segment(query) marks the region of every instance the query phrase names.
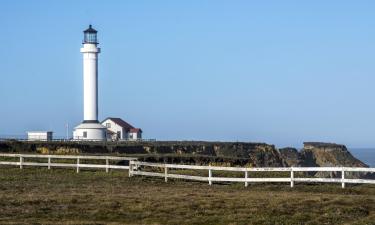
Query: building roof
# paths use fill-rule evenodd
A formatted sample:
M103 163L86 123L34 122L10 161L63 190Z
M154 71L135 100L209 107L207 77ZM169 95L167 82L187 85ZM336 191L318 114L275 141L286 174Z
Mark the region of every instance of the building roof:
M139 128L133 128L129 130L131 133L138 133L138 132L142 133L142 130Z
M128 131L132 129L134 129L134 127L120 118L117 118L110 117L106 118L106 119L102 121L102 123L106 121L107 120L111 120L118 125L124 128Z
M53 133L53 131L27 131L27 133Z

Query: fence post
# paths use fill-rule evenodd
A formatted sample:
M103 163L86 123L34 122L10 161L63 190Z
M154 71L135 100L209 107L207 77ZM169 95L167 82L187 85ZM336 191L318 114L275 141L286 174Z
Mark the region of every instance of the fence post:
M208 181L209 179L209 185L212 185L212 179L211 181L212 175L212 171L210 167L209 168L209 176Z
M129 172L129 177L132 177L133 176L132 171L133 173L133 162L131 159L129 162L129 169L128 174Z
M77 165L76 172L79 173L79 166L80 160L78 156L77 159Z
M166 165L164 165L165 169L165 182L169 181L168 180L168 169Z
M294 186L294 174L293 167L291 167L291 182L290 185L292 189Z
M24 156L20 155L20 169L23 169L23 157Z
M51 157L48 157L48 169L52 168L51 167L51 164L50 166L51 162Z
M107 156L106 158L106 173L110 172L109 171L109 160Z
M342 181L341 185L342 183L342 188L345 188L345 181L344 183L345 175L345 171L343 167L341 171L341 177Z
M248 187L248 180L247 182L248 176L248 172L246 167L245 174L245 187Z

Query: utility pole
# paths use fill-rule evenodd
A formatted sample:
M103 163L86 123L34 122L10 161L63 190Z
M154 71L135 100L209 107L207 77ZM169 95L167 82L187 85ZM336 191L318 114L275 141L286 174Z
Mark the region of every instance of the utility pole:
M70 124L66 123L66 140L69 140L69 125Z

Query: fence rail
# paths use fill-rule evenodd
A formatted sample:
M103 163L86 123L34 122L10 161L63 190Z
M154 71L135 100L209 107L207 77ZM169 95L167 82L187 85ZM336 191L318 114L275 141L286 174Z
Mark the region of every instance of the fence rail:
M371 179L351 179L345 178L345 173L350 172L375 173L375 168L342 167L301 167L255 168L231 167L204 166L188 165L162 164L135 161L131 161L129 175L131 176L135 175L159 177L163 177L167 183L168 178L184 179L188 180L205 181L212 185L213 182L243 182L247 187L249 183L266 182L278 182L276 183L284 182L289 183L292 188L295 182L306 182L311 183L315 182L330 183L341 183L342 188L345 188L345 183L362 184L375 184L375 180ZM300 178L295 178L295 172L341 172L341 178L320 178L316 177ZM274 178L257 178L249 176L252 172L290 172L290 177ZM178 169L201 170L208 171L208 177L176 174L171 173L169 169ZM213 171L220 171L243 172L243 177L214 177L212 174ZM164 173L150 172L140 170L141 166L145 167L164 168Z
M47 167L49 170L53 167L57 167L74 168L78 174L81 168L104 169L109 173L109 169L117 169L128 170L129 178L135 175L157 177L163 177L166 183L169 178L192 180L207 182L211 185L215 182L243 182L247 187L249 183L267 182L289 183L292 188L296 182L304 183L302 182L340 183L343 189L346 183L359 184L375 184L375 179L348 179L345 174L349 172L354 173L375 173L375 168L345 167L279 167L257 168L233 167L206 166L190 165L165 164L142 162L132 157L101 156L85 155L49 155L27 154L0 154L0 157L11 158L16 158L18 161L0 161L0 165L4 165L19 166L20 170L25 166ZM341 178L330 178L308 177L303 178L295 177L295 172L337 172L341 173ZM255 172L290 172L290 177L266 177L260 178L250 176ZM200 176L177 174L171 173L172 169L177 170L185 169L188 170L199 170L208 171L208 176ZM212 171L222 171L239 172L244 173L242 177L214 177ZM82 163L82 160L105 160L105 164L92 164ZM141 170L148 167L161 169L165 170L161 173ZM74 160L77 163L51 162L57 159L63 159ZM129 165L118 165L110 164L111 161L128 161ZM47 162L29 162L24 159L47 159Z
M0 154L0 157L13 158L18 158L17 162L11 161L0 161L0 165L8 165L19 166L20 169L23 169L24 166L33 166L46 167L50 169L53 167L58 167L75 168L78 174L81 168L88 168L97 169L102 168L109 172L109 169L120 169L129 170L129 166L121 165L114 165L109 163L112 161L129 161L136 160L136 158L128 157L103 156L97 156L67 155L48 155L26 154ZM90 160L105 160L105 164L87 164L81 163L81 160L85 160L83 159ZM54 159L68 159L72 160L72 159L76 160L76 163L53 163L52 160ZM25 162L24 160L28 158L35 158L33 159L40 158L47 159L47 162Z

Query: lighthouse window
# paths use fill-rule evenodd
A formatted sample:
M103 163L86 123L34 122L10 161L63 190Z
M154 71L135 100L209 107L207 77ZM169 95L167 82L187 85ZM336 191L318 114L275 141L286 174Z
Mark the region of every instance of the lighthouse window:
M94 33L85 33L84 42L87 43L96 43L97 41L97 35Z
M83 137L86 138L87 138L87 132L85 132L87 131L83 132Z

